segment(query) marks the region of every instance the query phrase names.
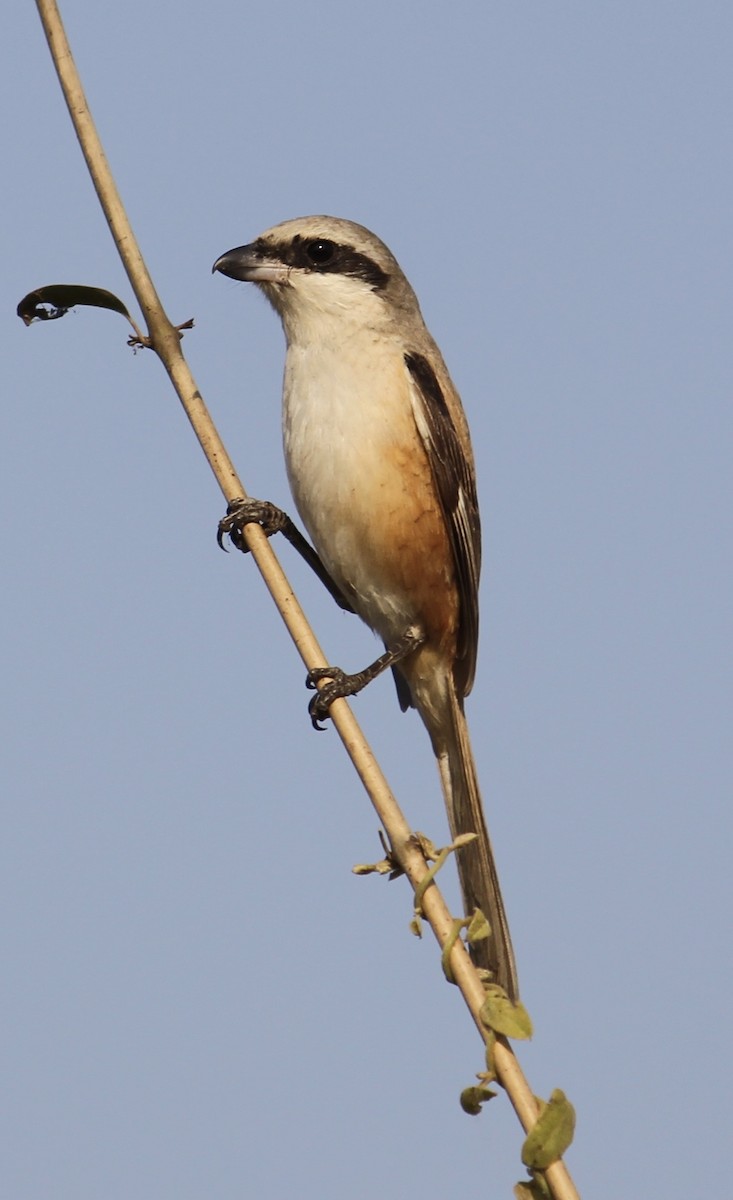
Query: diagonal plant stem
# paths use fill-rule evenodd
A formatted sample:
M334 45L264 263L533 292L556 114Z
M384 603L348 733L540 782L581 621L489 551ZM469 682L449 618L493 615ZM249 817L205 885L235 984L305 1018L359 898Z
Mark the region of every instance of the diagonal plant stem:
M227 503L246 495L233 464L219 436L181 350L180 334L166 315L134 235L99 138L85 96L55 0L35 0L57 74L86 163L111 232L147 326L148 343L163 363ZM388 836L394 854L415 890L428 874L425 859L346 700L336 700L331 709L332 720ZM328 664L264 532L256 525L246 525L243 536L307 670ZM535 1125L539 1106L509 1043L499 1036L494 1048L494 1064L498 1079L506 1091L525 1132ZM449 953L452 973L484 1042L487 1032L479 1016L485 997L483 985L460 939ZM442 949L453 932L453 918L435 882L431 882L421 900L422 911ZM543 1171L554 1200L579 1200L578 1193L563 1161L557 1161Z

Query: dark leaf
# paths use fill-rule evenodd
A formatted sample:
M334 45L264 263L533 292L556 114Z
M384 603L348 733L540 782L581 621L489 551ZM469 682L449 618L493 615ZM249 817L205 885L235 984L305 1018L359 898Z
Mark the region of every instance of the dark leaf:
M57 284L44 286L29 293L22 299L17 308L18 315L28 326L36 320L53 320L63 316L73 307L77 305L96 306L114 311L125 317L132 324L129 312L120 299L112 293L104 289L80 285Z

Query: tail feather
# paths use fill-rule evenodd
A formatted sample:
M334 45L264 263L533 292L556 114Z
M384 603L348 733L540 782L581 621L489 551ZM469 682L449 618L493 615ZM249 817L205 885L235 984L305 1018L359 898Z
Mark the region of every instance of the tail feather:
M519 991L515 960L495 862L485 819L466 719L460 702L453 687L449 687L449 719L443 724L441 743L435 746L452 837L471 832L478 834L475 841L457 851L456 855L466 914L470 916L476 908L480 908L489 922L491 933L489 939L478 942L470 951L474 962L492 973L493 979L516 1001Z

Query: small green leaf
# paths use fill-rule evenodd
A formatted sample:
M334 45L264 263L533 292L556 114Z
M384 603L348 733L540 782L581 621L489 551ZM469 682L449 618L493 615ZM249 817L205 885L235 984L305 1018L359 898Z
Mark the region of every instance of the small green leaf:
M512 1002L502 988L495 984L491 984L486 987L486 997L480 1012L480 1017L483 1024L498 1033L511 1038L522 1040L531 1038L533 1030L531 1020L524 1006L520 1001Z
M466 939L470 944L474 944L489 937L490 933L490 926L488 921L483 913L480 909L476 909L469 923L466 935Z
M523 1164L531 1169L544 1169L561 1158L573 1140L575 1124L575 1112L572 1105L560 1089L554 1089L549 1100L542 1108L536 1122L524 1142L521 1155Z
M96 306L114 311L125 317L132 324L129 312L126 307L116 295L104 289L82 285L57 284L44 286L29 293L21 300L17 307L17 315L28 325L37 320L43 321L57 319L65 315L69 310L77 305Z
M472 1086L463 1090L460 1096L460 1103L463 1110L470 1115L479 1115L483 1103L495 1097L498 1094L493 1090L485 1087L477 1086Z

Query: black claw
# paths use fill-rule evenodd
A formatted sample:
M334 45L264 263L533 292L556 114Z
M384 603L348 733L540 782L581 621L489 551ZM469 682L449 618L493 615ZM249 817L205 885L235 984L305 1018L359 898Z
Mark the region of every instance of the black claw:
M327 719L329 715L328 712L322 713L313 711L309 705L309 713L313 729L319 732L326 732L326 726L320 722Z
M309 703L308 708L309 715L314 729L320 732L325 731L325 727L322 723L330 718L330 705L339 695L338 685L331 684L316 693ZM308 686L315 687L315 681Z
M228 535L237 548L246 548L241 541L241 532L244 522L242 518L244 514L243 510L248 503L243 499L230 502L227 506L226 515L219 521L217 529L217 543L222 550L229 552L223 540Z

